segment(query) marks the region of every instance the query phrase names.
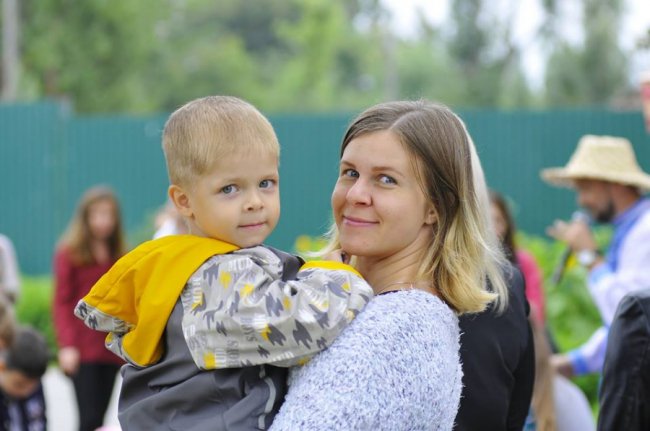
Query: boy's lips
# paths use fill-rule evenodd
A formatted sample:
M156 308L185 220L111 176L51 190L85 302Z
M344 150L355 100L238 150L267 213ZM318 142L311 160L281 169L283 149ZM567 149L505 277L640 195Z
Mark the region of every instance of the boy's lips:
M372 226L378 224L378 223L379 222L370 220L357 217L347 216L344 215L342 220L344 225L352 226L355 227L359 227Z
M240 228L251 229L253 229L261 227L267 224L265 223L267 222L255 222L257 223L252 223L239 225Z

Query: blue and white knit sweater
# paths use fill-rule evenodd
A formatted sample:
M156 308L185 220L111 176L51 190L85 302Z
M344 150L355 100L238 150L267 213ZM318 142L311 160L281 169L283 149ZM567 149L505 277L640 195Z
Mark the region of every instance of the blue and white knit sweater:
M458 408L461 390L462 371L459 359L459 332L457 316L436 296L417 290L390 293L374 298L328 349L317 355L304 367L294 370L290 387L284 403L271 428L272 431L289 430L307 431L312 430L451 430Z

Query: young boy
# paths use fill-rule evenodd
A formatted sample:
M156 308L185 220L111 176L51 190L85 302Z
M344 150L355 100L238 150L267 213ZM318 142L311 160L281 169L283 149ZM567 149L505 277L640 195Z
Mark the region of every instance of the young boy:
M75 312L89 327L108 332L107 347L130 363L123 368L123 383L118 410L120 422L125 430L159 429L213 430L268 429L286 391L286 369L268 365L295 366L329 345L372 296L372 290L352 267L331 261L302 264L296 257L261 245L276 225L280 211L278 181L279 144L269 121L250 104L232 97L213 96L192 101L171 114L163 133L163 146L170 180L169 197L187 222L190 234L165 237L143 244L120 260L76 307Z
M24 327L16 330L13 343L5 353L0 356L0 430L23 430L28 431L46 430L46 409L44 395L41 383L41 378L45 373L50 356L46 342L43 336L32 328Z

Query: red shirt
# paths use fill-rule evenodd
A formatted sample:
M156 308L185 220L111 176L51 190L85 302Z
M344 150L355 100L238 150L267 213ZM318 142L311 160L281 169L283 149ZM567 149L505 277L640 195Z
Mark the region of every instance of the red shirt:
M526 297L529 302L530 306L533 311L531 314L541 326L544 326L545 318L545 301L543 287L543 279L541 271L533 256L527 252L522 250L516 250L516 256L517 262L525 280L525 291Z
M73 314L73 310L80 299L87 294L98 279L113 265L114 261L99 264L77 265L71 259L70 253L64 247L55 251L54 262L55 288L53 304L53 313L55 332L59 348L72 346L77 348L80 353L80 363L106 363L123 364L122 360L104 347L104 341L106 333L95 331L85 326L83 322Z

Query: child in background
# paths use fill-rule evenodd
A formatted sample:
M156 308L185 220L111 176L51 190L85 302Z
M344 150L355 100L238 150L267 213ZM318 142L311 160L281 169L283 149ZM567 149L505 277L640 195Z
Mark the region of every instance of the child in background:
M45 339L40 333L30 327L21 327L16 332L12 346L0 358L0 429L4 431L46 431L46 408L41 379L45 373L50 357Z
M261 245L275 227L280 213L278 164L280 147L269 121L251 105L235 97L215 96L193 100L172 114L163 131L163 146L170 180L169 197L187 223L190 235L168 236L142 244L118 262L77 306L74 313L94 329L108 332L107 347L130 363L124 367L118 417L123 429L178 429L197 430L268 429L286 392L286 369L265 364L288 366L299 364L328 346L372 296L372 290L354 269L340 262L313 262L302 265L298 258ZM238 339L226 336L231 330L242 328L245 335ZM231 316L237 328L226 326L220 316Z

